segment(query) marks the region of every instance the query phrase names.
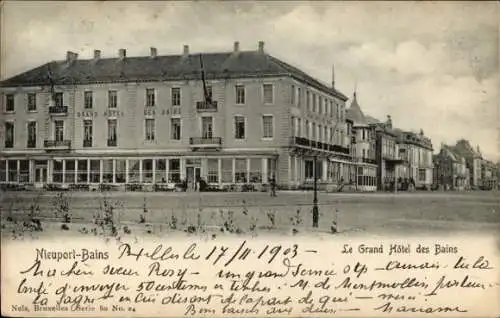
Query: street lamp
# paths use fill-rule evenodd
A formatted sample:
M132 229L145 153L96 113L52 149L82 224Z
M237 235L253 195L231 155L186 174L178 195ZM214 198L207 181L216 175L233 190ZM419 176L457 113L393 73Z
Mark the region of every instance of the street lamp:
M314 179L313 188L314 192L313 203L313 211L312 209L313 217L313 228L317 228L318 227L319 215L318 203L317 194L317 156L315 153L314 158Z

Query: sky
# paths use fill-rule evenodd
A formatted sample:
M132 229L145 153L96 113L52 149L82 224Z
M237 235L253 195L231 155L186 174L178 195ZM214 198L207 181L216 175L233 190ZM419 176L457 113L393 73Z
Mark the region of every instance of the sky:
M240 41L240 50L257 50L259 41L264 41L266 52L300 68L325 83L330 83L334 64L336 88L351 98L356 87L359 104L366 114L384 121L391 114L394 126L407 130L422 131L433 140L435 152L439 150L441 143L453 144L461 137L470 140L473 146L479 145L484 156L491 160L500 160L500 85L499 60L500 4L496 2L301 2L297 1L263 2L237 1L157 2L34 2L6 1L3 8L2 31L2 78L9 77L51 60L64 59L68 50L77 52L80 58L91 58L94 49L102 50L102 57L116 57L120 48L125 48L128 56L148 55L151 47L156 47L159 54L180 54L184 44L189 45L191 52L232 51L234 41Z

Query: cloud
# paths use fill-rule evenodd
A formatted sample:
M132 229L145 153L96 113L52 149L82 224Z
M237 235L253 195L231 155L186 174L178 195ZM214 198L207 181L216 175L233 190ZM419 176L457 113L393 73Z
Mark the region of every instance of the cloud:
M417 130L423 128L437 146L442 141L453 143L456 139L464 137L481 146L490 157L500 158L495 128L498 124L499 86L499 45L498 4L494 2L302 2L261 2L233 1L226 2L7 2L4 6L4 76L10 76L50 60L64 58L66 50L78 51L81 58L90 57L94 49L101 49L104 56L116 56L119 48L127 48L127 55L146 55L150 46L158 47L159 54L173 54L181 52L183 44L189 44L192 51L230 51L233 41L240 41L241 50L256 50L258 41L264 40L269 53L297 66L326 83L331 81L331 64L335 63L337 88L349 96L357 82L361 105L366 112L381 119L392 113L396 126Z

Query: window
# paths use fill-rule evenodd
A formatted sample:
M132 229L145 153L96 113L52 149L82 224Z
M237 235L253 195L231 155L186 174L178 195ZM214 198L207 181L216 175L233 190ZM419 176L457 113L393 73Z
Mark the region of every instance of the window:
M154 174L153 167L153 159L144 159L146 160L142 160L142 166L143 178L142 182L145 183L152 183L153 181L153 172Z
M5 125L5 148L13 148L14 142L14 123L10 122L6 122Z
M266 115L262 117L263 129L263 138L273 138L273 116Z
M314 166L313 161L309 160L305 160L305 179L313 179L314 177Z
M181 104L181 93L180 88L172 88L171 90L172 106L180 106Z
M314 112L314 114L317 110L317 96L314 94L313 93L312 100L313 100L312 105L312 112Z
M35 148L36 146L36 138L37 140L36 131L36 122L34 121L30 121L27 126L28 134L27 144L27 148Z
M311 128L310 123L307 119L305 122L305 137L308 138L310 137L311 133Z
M174 140L180 140L181 138L181 119L179 118L171 118L171 139Z
M108 142L110 142L115 143L112 145L116 145L117 137L117 120L115 119L108 119Z
M218 181L218 160L216 159L207 159L207 182L210 183L217 183Z
M12 94L8 94L6 95L5 96L5 100L6 106L5 111L9 112L13 112L15 110L15 106L14 95Z
M322 125L318 125L318 140L321 141L322 141L323 137L323 129Z
M180 159L169 159L168 162L168 172L167 181L170 182L179 182L180 180Z
M205 138L212 138L213 136L213 122L212 117L202 117L202 137Z
M63 93L62 92L58 92L54 94L54 98L55 106L63 106L64 102L64 101Z
M323 99L320 97L318 97L319 105L318 110L319 114L322 114L323 112Z
M155 106L155 89L151 88L147 88L149 89L146 89L146 106L151 107L151 106Z
M242 85L236 85L235 90L236 88L236 104L245 104L245 87Z
M306 91L306 107L309 112L310 110L310 92L308 91Z
M245 139L245 118L242 116L235 116L234 120L235 122L235 139Z
M299 106L300 108L301 104L301 88L297 88L297 106Z
M296 98L295 93L296 95L295 85L291 85L291 96L290 94L291 99L290 101L291 105L295 105L296 101Z
M84 132L83 147L92 147L93 131L93 124L92 120L84 120L83 124L84 128Z
M89 91L85 92L84 93L84 108L87 109L91 109L93 106L93 92Z
M301 118L298 118L297 129L297 135L298 137L302 137L302 123Z
M117 91L108 91L108 108L117 108Z
M297 131L296 120L297 120L296 117L292 116L291 119L291 135L293 136L297 136L297 134L296 129Z
M264 103L267 104L273 104L274 102L274 98L273 85L271 84L264 84L263 87L263 93Z
M424 169L419 169L419 181L425 181L426 179L426 170Z
M315 140L317 135L316 132L316 124L314 123L312 123L312 132L311 137L314 141Z
M60 120L56 120L54 123L54 128L55 126L54 133L55 141L63 141L64 139L64 121Z
M37 107L36 102L36 93L30 93L26 96L28 96L28 108L27 106L28 111L35 111Z
M245 159L235 159L235 182L238 183L246 183L248 178L247 173L247 160Z
M154 141L155 139L155 120L150 118L146 118L148 119L145 119L145 139L148 141Z

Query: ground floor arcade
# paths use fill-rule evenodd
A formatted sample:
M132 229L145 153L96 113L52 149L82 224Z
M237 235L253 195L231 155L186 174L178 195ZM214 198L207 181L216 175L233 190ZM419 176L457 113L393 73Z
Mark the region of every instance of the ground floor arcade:
M269 152L261 154L225 154L221 153L205 154L186 153L185 155L167 156L150 156L146 155L136 156L111 155L103 156L69 156L59 155L45 156L41 155L33 156L0 158L0 183L13 183L41 185L54 184L151 184L191 182L200 178L212 185L245 184L266 184L273 175L280 187L295 188L307 183L313 182L315 174L319 182L354 185L361 190L370 190L372 186L376 187L376 168L360 163L355 163L345 158L337 158L330 156L316 156L316 167L313 155L284 152L280 153Z

